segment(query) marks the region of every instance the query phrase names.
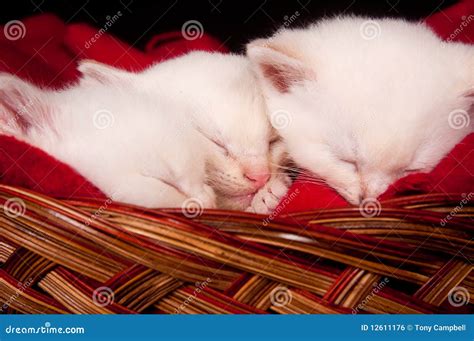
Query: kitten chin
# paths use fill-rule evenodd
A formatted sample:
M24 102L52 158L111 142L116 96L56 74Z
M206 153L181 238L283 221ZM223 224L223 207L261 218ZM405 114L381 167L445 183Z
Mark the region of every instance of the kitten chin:
M231 196L221 193L217 193L216 204L217 202L217 207L221 209L236 210L242 211L250 207L254 194L251 194L239 196Z
M444 42L422 23L410 23L402 20L349 17L340 17L322 21L301 29L282 29L269 39L259 39L247 45L247 53L265 96L270 119L283 112L287 123L279 132L287 145L289 154L297 164L334 188L351 203L356 204L378 197L392 183L408 174L429 171L459 142L473 130L472 115L474 100L474 46Z

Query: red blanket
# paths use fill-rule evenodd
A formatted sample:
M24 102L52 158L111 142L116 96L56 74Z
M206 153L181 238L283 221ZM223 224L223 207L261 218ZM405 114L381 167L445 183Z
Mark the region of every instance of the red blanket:
M25 20L8 34L0 35L0 71L6 71L45 86L58 87L76 80L79 74L76 69L77 60L85 58L92 59L130 70L140 70L152 63L174 57L192 50L225 51L220 42L206 35L196 40L185 40L178 31L156 36L148 43L144 53L114 38L106 33L98 34L98 29L82 24L66 25L53 15L40 15ZM56 197L64 198L79 197L105 197L102 193L74 170L35 148L10 137L0 136L0 181L5 184L14 185L32 189ZM422 193L433 192L469 192L474 190L474 134L469 136L461 143L429 174L416 174L400 180L387 191L382 197L390 197L412 192ZM465 0L441 13L436 13L427 19L427 23L443 38L455 41L474 42L474 1ZM298 211L306 209L347 206L346 202L332 189L322 185L309 184L296 180L289 192L289 197L281 203L282 212Z

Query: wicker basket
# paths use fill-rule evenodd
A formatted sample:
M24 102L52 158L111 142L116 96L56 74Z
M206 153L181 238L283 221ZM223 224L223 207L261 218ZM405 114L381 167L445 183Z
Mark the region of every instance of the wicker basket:
M0 186L0 241L0 301L4 313L174 313L193 314L338 313L471 313L474 306L474 240L474 209L470 204L470 197L460 194L415 196L383 202L371 212L363 214L356 208L304 212L275 219L247 213L215 210L189 213L178 210L150 210L98 200L62 201L22 189Z

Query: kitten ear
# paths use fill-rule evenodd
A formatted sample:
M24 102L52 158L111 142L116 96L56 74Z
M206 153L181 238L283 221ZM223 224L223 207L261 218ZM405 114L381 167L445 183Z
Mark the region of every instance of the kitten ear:
M258 77L263 81L265 85L269 85L274 89L280 93L287 93L292 86L305 80L315 79L314 72L307 67L301 60L292 56L290 51L282 44L278 44L271 39L258 39L252 42L247 45L247 55L255 67Z
M100 63L96 61L92 60L81 60L78 65L78 69L82 74L81 83L98 83L108 84L116 82L128 80L132 73L127 71L116 68L106 64Z
M0 119L1 131L17 136L26 134L30 127L37 127L49 122L51 117L50 107L45 98L44 91L34 85L24 81L17 77L9 74L0 74Z

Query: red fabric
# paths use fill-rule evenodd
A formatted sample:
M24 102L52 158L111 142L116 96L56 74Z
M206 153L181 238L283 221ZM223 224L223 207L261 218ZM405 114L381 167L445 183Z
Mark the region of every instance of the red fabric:
M19 28L25 37L11 40L4 34L0 35L0 72L9 72L40 85L56 88L75 81L79 75L76 68L78 59L92 59L129 70L140 70L153 63L165 60L193 50L201 50L227 52L219 41L205 34L200 38L193 40L185 40L179 32L172 32L154 37L148 44L145 52L140 51L106 33L97 37L98 29L84 24L66 25L54 15L44 14L23 20L24 30ZM32 189L54 197L66 198L77 197L104 197L103 193L71 168L36 148L10 137L0 135L0 183ZM0 32L5 32L1 26ZM18 37L13 32L12 37Z
M0 71L10 72L41 85L56 87L75 81L80 73L76 70L77 60L87 58L106 63L129 70L140 70L153 63L177 56L192 50L225 51L220 42L206 35L196 40L185 40L178 31L155 36L147 45L144 53L105 33L93 42L92 39L99 30L84 24L65 25L62 21L51 15L45 14L24 20L25 36L17 40L8 40L4 35L0 35ZM0 136L0 179L2 183L29 188L56 197L104 197L102 193L74 170L35 148L10 137ZM474 190L474 133L461 143L429 174L416 174L400 180L382 196L385 198L412 192L466 192ZM465 0L448 9L430 16L426 21L443 38L458 41L470 42L474 41L474 14L474 1ZM321 185L306 184L298 179L289 191L291 198L286 199L281 212L291 212L319 208L348 206L345 200L329 187Z

